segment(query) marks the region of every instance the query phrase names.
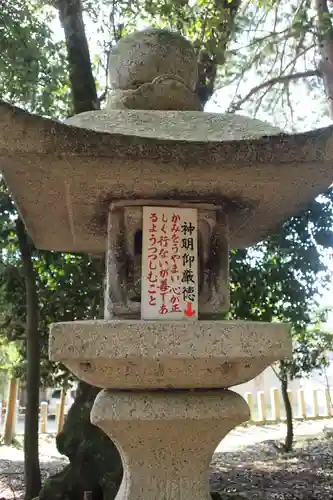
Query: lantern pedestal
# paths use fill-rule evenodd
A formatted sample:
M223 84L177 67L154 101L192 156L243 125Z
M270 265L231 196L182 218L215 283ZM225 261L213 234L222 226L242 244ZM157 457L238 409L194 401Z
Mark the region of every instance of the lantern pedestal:
M209 488L209 468L213 453L219 443L231 429L249 419L250 414L248 406L242 397L230 390L200 391L136 392L128 391L114 391L104 390L97 397L91 413L91 422L99 427L114 441L121 455L124 469L123 480L116 500L205 500L210 499Z
M97 257L106 253L105 321L77 321L52 325L50 339L50 358L62 363L81 380L105 390L99 395L93 408L92 421L114 439L122 454L125 473L118 499L208 500L208 469L211 456L218 442L234 427L248 418L248 408L240 397L224 389L250 381L274 362L291 356L292 346L289 326L275 323L219 321L230 310L229 250L247 247L262 240L289 217L293 216L331 184L333 169L333 127L291 136L266 123L235 115L202 113L197 91L198 73L197 54L190 42L179 35L165 30L147 29L122 38L110 52L110 90L106 108L73 116L63 124L27 113L0 101L2 172L28 231L37 248L55 251L87 253ZM90 446L82 448L80 439L73 438L71 457L79 453L88 472L96 461ZM92 483L104 489L110 476L96 466L98 472ZM82 467L76 469L71 460L70 469L75 481L82 480Z
M98 394L91 413L91 422L103 430L116 445L121 455L124 472L122 485L116 500L209 500L208 474L210 462L215 449L229 431L249 418L250 412L244 398L226 388L248 381L259 374L276 359L283 359L290 349L287 326L281 324L235 321L163 321L116 320L81 321L53 324L50 336L50 350L52 359L62 362L81 380L104 389Z

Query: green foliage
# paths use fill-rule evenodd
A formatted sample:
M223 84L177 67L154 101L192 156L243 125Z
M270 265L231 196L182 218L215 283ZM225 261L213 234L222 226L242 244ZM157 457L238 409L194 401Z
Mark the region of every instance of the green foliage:
M102 275L99 264L85 255L74 255L34 250L34 265L37 276L37 285L40 311L39 330L42 357L41 374L44 384L60 385L70 374L60 365L52 363L48 360L48 341L49 325L54 322L65 321L73 321L77 319L98 318L102 292ZM21 361L16 367L15 374L19 377L24 377L25 369L25 320L26 308L25 287L14 222L17 215L16 211L5 186L3 181L0 185L0 259L0 298L1 302L0 315L2 326L0 333L9 341L16 342Z
M217 63L219 67L217 81L224 91L221 101L230 112L245 109L253 115L265 113L271 118L286 119L288 128L293 128L289 121L301 114L294 106L297 101L291 83L299 82L296 73L311 70L305 77L308 93L320 109L324 94L313 65L316 54L317 36L309 0L265 0L257 2L194 0L136 0L129 2L115 2L111 0L83 0L85 20L94 41L91 58L99 89L106 87L107 55L111 45L121 36L147 24L177 30L192 40L199 56L204 53L210 65L204 68L204 83L214 82ZM318 306L318 298L329 279L329 273L321 259L322 252L332 246L333 193L329 190L321 199L313 202L302 213L288 221L265 241L248 250L233 251L231 257L231 317L251 320L284 321L291 324L294 343L293 361L280 361L279 374L286 389L287 374L292 378L303 376L313 368L325 366L328 337L322 334L318 325L309 329ZM0 46L2 50L0 65L0 96L41 115L57 118L66 116L69 110L70 90L64 43L56 40L50 27L55 18L55 11L47 6L48 0L6 0L0 13ZM33 250L33 262L36 273L40 316L38 332L42 354L41 373L44 385L60 385L69 378L63 367L49 362L47 349L49 324L56 321L69 321L99 317L102 292L102 267L87 256ZM120 463L105 435L90 424L89 411L97 390L83 385L88 392L72 408L72 415L67 420L68 427L58 443L60 449L70 457L71 463L60 475L48 481L40 498L77 498L78 490L72 496L73 487L78 486L82 497L82 469L87 483L85 490L114 485L107 472ZM26 353L25 323L26 309L25 289L15 226L17 213L5 186L0 183L0 337L17 344L20 362L16 374L24 378ZM213 68L213 78L207 77L206 68ZM316 118L324 113L321 108Z
M114 2L110 0L83 0L86 24L95 35L96 46L92 51L93 65L102 90L107 69L106 54L116 39L142 25L153 25L178 30L193 41L197 51L204 49L220 64L218 82L225 87L231 86L234 91L227 108L234 110L245 106L243 84L251 89L250 79L255 75L257 83L268 78L284 76L310 67L316 39L313 15L308 0L250 2L242 5L240 1L214 2L207 0L166 2L161 0L137 0L133 2ZM287 369L292 373L298 373L302 364L297 352L311 345L308 326L318 305L319 292L328 282L329 274L321 259L322 251L332 246L332 191L328 191L321 199L313 202L303 213L287 222L265 241L248 250L233 251L231 256L232 302L231 317L255 320L290 322L293 328L295 363ZM28 2L8 0L0 13L0 44L3 56L0 62L0 90L4 98L45 116L62 117L68 113L70 94L64 43L56 40L50 27L56 15L55 11L44 2ZM47 354L48 325L52 322L97 317L102 289L101 271L96 263L86 256L34 251L34 263L38 278L38 290L40 306L40 334L43 357L42 371L45 376L50 370ZM25 298L23 278L18 252L14 223L16 212L3 186L0 195L0 232L1 238L0 293L1 300L0 317L4 320L6 337L19 342L21 355L24 359ZM293 107L293 96L290 92L289 85L276 83L255 91L251 96L248 109L253 114L264 111L280 117ZM51 366L57 378L65 374L60 368ZM299 66L301 58L311 54L306 66ZM312 92L323 91L319 85L314 85Z
M231 265L232 287L232 314L236 317L250 319L261 319L265 321L286 321L291 323L297 331L302 330L311 320L311 316L318 306L318 292L320 288L326 286L331 278L331 274L322 261L322 252L331 248L333 241L333 190L329 190L321 199L312 202L309 207L298 216L291 219L265 241L247 250L232 252Z
M150 25L177 30L190 39L198 51L204 49L212 61L219 65L214 103L222 110L230 112L241 111L254 117L265 118L288 130L310 128L321 118L327 117L328 108L322 81L317 66L321 58L315 10L310 0L264 0L260 1L228 0L219 2L208 0L179 0L172 2L161 0L138 0L130 2L114 2L110 0L84 0L86 17L94 26L93 31L98 47L95 60L97 73L104 81L107 68L106 55L111 45L120 37L140 27ZM307 107L302 104L307 100Z
M50 8L42 7L38 1L31 1L19 0L15 1L2 2L0 12L0 46L1 50L0 69L0 94L2 99L6 99L12 103L22 106L30 111L46 116L59 117L67 115L70 96L70 91L66 69L66 55L63 42L54 42L54 35L50 27L50 23L53 19L55 13Z
M232 306L231 313L233 317L251 320L276 321L288 322L292 327L293 343L293 360L280 364L280 376L287 372L291 378L302 377L315 369L325 365L328 340L324 338L318 325L314 328L309 328L317 314L320 291L326 287L333 276L323 263L322 256L323 251L330 249L333 243L333 192L331 188L325 195L314 201L299 216L291 218L282 228L263 242L248 250L232 252L231 266L232 288L231 302Z
M322 56L320 52L316 13L310 0L278 0L244 4L244 10L236 18L236 27L241 36L233 36L229 45L227 61L220 73L219 85L223 87L223 93L228 92L230 99L223 100L228 104L225 108L230 112L241 111L258 118L268 117L280 126L284 127L288 130L308 128L314 127L318 119L327 116L328 108L321 75L317 69ZM305 98L309 105L303 106Z
M8 382L11 376L19 362L20 358L18 350L16 344L13 342L8 342L3 335L0 338L0 400L5 398L5 392L7 389Z

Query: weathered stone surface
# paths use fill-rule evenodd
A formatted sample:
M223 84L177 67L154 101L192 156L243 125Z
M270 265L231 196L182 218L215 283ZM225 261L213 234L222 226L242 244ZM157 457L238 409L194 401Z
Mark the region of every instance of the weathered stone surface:
M108 216L107 259L106 293L105 298L105 319L109 319L113 316L128 318L139 318L141 307L142 250L143 206L155 206L156 202L152 200L137 199L130 201L122 200L111 204ZM230 306L229 275L228 217L218 205L185 202L176 200L158 201L160 207L164 205L171 211L181 208L192 208L197 211L198 227L198 278L199 302L198 313L201 319L212 318L211 314L220 315L215 319L222 319L221 314L227 312Z
M128 280L128 265L129 257L126 244L126 225L124 213L123 209L119 209L109 212L108 225L108 235L106 249L106 267L107 271L106 276L104 310L104 318L109 319L113 316L114 308L117 306L121 308L125 308L127 304Z
M109 82L112 88L119 89L131 89L136 88L145 83L150 83L157 77L161 75L168 75L180 78L190 89L194 91L198 76L198 70L196 56L192 44L177 33L159 29L147 29L140 32L136 32L128 36L122 38L111 51L109 59Z
M323 430L325 437L329 438L333 438L333 427L331 426L325 426Z
M291 351L291 338L289 334L290 327L286 324L243 321L153 321L115 320L113 321L79 321L52 325L50 337L50 356L52 360L62 362L79 378L98 387L123 389L195 388L229 387L243 383L259 374L273 362L289 356Z
M317 195L327 189L333 178L333 127L303 134L263 137L274 132L265 124L242 117L191 112L116 110L81 116L72 120L78 126L74 127L31 115L1 102L0 107L0 166L36 247L55 250L97 253L104 252L109 202L121 199L152 198L157 199L194 199L223 205L228 213L231 249L255 243L288 217L297 213ZM300 167L303 176L300 182Z
M185 141L191 143L201 142L206 143L221 143L231 141L242 141L258 139L265 135L275 136L281 134L281 130L265 122L239 115L209 113L196 111L181 112L177 111L145 110L118 110L114 109L82 113L66 120L66 124L91 130L113 134L132 135L136 137L173 141ZM210 159L207 160L207 168L209 168ZM224 166L220 164L221 174Z
M97 397L91 413L91 421L100 427L119 447L124 465L124 476L117 498L119 500L173 500L180 499L203 500L209 498L209 467L212 456L220 440L235 426L249 419L250 414L248 406L242 397L231 391L191 392L135 392L137 393L103 391Z
M116 109L157 110L168 110L201 111L201 105L199 99L196 94L189 89L181 82L177 80L166 77L163 79L157 79L151 83L142 84L138 89L121 91L117 90L110 92L107 102L107 110Z
M200 258L200 251L205 249L208 241L208 250L206 259L203 259L201 263L201 276L199 277L200 293L199 311L201 315L226 312L230 309L229 259L229 228L228 217L222 210L216 211L214 225L209 224L206 231L202 224L200 229L199 248L199 260Z
M0 162L6 180L36 246L46 249L98 253L105 251L107 216L111 202L140 199L208 202L222 211L229 226L228 238L224 221L210 232L210 256L216 256L206 280L219 304L224 307L227 301L226 291L228 240L230 248L245 246L258 241L287 217L296 213L332 182L332 128L320 133L285 137L269 125L243 117L201 113L194 91L197 78L196 56L190 43L178 35L159 30L147 30L122 39L110 55L110 82L115 91L107 104L123 108L82 114L64 124L32 116L0 102ZM228 387L249 380L274 361L290 355L291 343L286 325L243 322L198 321L194 322L95 321L57 324L52 328L50 350L52 359L63 362L81 379L101 387L132 390L100 393L93 408L92 421L114 439L122 455L125 475L117 500L208 499L208 466L215 446L230 429L249 417L249 409L241 397L229 391L204 391L216 387ZM86 489L113 499L122 473L118 452L113 444L103 450L104 436L86 422L96 388L76 401L77 416L68 419L63 435L58 438L58 448L70 458L70 465L63 473L61 487L43 489L44 500L56 500L70 496L78 500ZM125 225L123 217L110 217L107 265L110 270L106 287L108 300L106 315L113 313L113 303L123 309L127 301L128 276L126 264ZM302 186L299 185L299 164L302 168Z

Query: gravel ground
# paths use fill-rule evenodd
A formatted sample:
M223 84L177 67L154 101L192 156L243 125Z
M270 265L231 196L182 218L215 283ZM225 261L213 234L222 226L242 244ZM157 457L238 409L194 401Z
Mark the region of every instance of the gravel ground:
M325 438L309 438L296 441L295 452L288 454L280 454L270 441L250 446L241 451L235 452L220 453L215 455L212 464L211 486L213 490L230 493L239 493L250 500L333 500L333 439Z
M221 492L231 499L239 497L254 500L333 500L333 438L323 437L323 428L327 421L297 423L295 430L296 438L295 451L290 454L280 454L274 445L275 441L284 438L285 425L258 427L240 427L231 432L217 449L212 462L211 471L211 489ZM22 449L0 446L0 499L22 500L24 487L23 472L23 454ZM40 441L40 460L43 479L61 469L67 461L57 453L54 444L54 436L43 436Z
M24 475L23 452L21 446L19 448L0 446L0 500L8 499L13 500L23 500L24 494ZM67 460L59 455L55 449L54 442L55 436L41 437L40 444L40 464L43 481L50 475L55 473L62 469L67 462Z

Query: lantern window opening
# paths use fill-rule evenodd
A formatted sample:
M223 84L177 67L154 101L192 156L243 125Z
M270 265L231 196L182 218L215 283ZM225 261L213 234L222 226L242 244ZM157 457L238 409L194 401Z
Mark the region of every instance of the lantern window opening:
M134 255L137 256L142 255L142 240L143 242L142 233L142 229L140 229L136 231L134 237Z

